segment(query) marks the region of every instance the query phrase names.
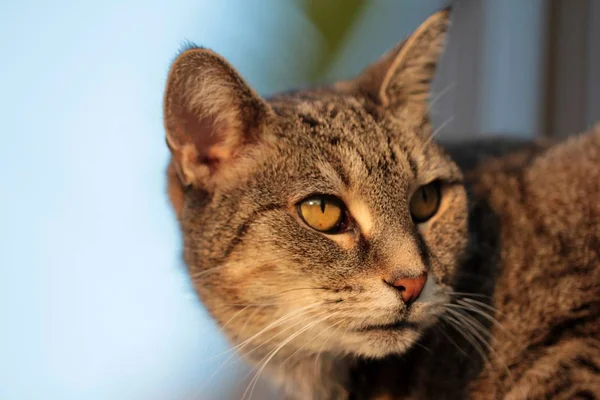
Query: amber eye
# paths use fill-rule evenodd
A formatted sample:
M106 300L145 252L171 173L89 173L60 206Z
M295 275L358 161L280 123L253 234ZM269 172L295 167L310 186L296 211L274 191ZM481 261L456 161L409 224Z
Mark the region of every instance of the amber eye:
M318 231L330 234L342 233L346 226L346 211L342 202L335 197L326 195L317 195L306 199L300 202L297 207L299 214L304 222L312 228Z
M430 219L438 211L441 199L440 185L438 181L435 181L426 185L422 186L415 192L410 201L410 211L412 219L416 223L422 223Z

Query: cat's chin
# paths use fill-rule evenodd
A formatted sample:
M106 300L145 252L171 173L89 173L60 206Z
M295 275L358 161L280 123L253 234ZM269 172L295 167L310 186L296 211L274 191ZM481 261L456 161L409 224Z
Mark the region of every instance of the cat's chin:
M375 328L360 332L356 332L350 340L352 349L351 352L357 356L369 358L382 358L392 354L400 354L404 353L414 346L421 336L423 331L422 327L406 327L397 329Z
M438 322L442 308L428 304L423 306L419 313L410 313L406 319L395 323L375 324L363 327L354 331L349 338L348 343L352 348L351 352L358 356L370 358L381 358L393 354L400 354L404 353L414 346L425 331Z

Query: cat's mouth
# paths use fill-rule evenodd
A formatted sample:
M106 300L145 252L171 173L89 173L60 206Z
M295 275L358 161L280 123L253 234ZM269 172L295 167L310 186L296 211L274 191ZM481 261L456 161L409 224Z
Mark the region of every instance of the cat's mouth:
M368 323L353 330L360 333L381 331L395 332L411 330L414 331L421 331L429 326L438 319L444 308L439 307L439 303L417 303L417 309L413 309L413 307L399 319L393 322L377 323Z
M373 324L369 325L356 329L357 332L361 332L384 331L393 331L409 329L417 329L419 325L417 323L401 320L403 321L399 321L387 324Z

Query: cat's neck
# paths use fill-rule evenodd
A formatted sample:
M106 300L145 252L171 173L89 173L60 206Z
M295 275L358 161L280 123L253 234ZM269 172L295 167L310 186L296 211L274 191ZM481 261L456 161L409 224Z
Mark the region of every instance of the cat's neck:
M280 388L284 399L298 399L301 392L303 398L309 398L331 400L348 398L350 394L350 373L356 362L355 358L335 356L327 353L319 354L304 352L300 352L289 358L274 360L269 369L270 377Z

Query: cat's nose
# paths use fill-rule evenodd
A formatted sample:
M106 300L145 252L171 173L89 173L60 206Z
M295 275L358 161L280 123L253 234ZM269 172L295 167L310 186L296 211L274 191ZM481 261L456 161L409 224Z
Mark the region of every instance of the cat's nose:
M419 296L427 280L427 274L428 273L424 272L417 277L406 277L395 279L390 281L386 281L386 283L400 291L402 300L408 305L415 301Z

